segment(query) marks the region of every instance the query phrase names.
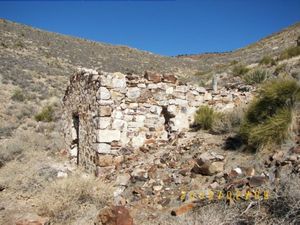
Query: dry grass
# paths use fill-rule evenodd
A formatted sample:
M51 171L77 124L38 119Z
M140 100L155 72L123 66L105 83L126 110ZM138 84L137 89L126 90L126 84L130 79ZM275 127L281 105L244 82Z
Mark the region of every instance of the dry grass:
M82 217L84 217L88 210L96 209L97 211L107 205L112 199L112 184L107 184L102 181L95 178L96 177L88 176L84 177L82 173L78 174L74 174L66 179L58 180L50 184L42 191L38 197L37 204L39 213L44 216L50 217L53 224L73 224ZM88 219L93 220L97 216L93 214L93 217Z
M219 113L220 116L215 119L212 125L211 130L214 134L220 134L232 132L236 132L238 129L241 123L243 115L244 115L244 107L241 106L241 107L236 108L229 112Z

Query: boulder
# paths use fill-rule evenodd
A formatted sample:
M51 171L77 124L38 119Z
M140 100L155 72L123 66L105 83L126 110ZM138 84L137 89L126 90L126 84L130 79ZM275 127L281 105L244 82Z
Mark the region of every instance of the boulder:
M123 206L113 206L109 207L106 207L100 211L95 222L95 225L133 225L133 220L128 210L128 209Z
M177 81L177 78L173 75L168 74L164 74L163 77L163 81L169 83L173 83L174 85Z
M198 159L191 171L192 172L194 173L203 175L208 176L214 175L216 174L224 171L224 163L222 162L214 162L206 161L204 162Z
M151 72L146 71L148 72L145 72L144 78L146 78L146 79L155 83L157 83L161 82L161 78L162 79L160 74Z

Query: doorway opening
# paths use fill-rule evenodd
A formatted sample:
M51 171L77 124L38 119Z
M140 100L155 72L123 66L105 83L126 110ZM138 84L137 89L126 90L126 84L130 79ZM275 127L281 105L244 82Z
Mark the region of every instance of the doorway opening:
M72 118L73 124L74 130L75 128L76 138L72 140L72 146L74 146L74 144L77 150L77 155L76 153L77 159L77 166L79 163L79 146L80 148L79 143L79 133L80 123L79 114L77 113L73 113Z

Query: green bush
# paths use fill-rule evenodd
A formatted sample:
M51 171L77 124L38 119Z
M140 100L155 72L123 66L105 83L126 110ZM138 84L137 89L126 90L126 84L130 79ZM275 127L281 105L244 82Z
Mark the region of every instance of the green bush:
M36 115L35 116L36 121L50 122L54 120L54 110L52 106L47 106L43 108L41 112Z
M216 121L216 119L220 117L221 114L217 112L215 112L213 108L210 107L205 105L206 106L200 106L198 110L196 111L195 120L195 125L200 128L203 129L208 130L212 128L214 121Z
M22 90L18 89L16 89L13 94L11 98L12 100L22 102L26 99L24 94Z
M250 85L259 84L263 82L267 79L268 76L266 71L264 70L256 70L248 74L246 74L243 78L243 79L245 83Z
M250 69L245 66L245 65L240 64L235 66L234 67L232 71L234 76L240 76L246 74Z
M292 80L277 79L279 80L272 80L261 87L258 94L259 97L251 103L246 113L240 129L240 134L245 141L251 146L257 148L262 147L271 143L281 143L288 137L288 128L290 127L292 120L292 112L296 103L300 98L300 87L295 80Z
M272 66L276 65L276 61L271 57L269 56L265 56L260 60L259 64L264 65L271 65Z
M283 60L287 59L300 55L300 46L294 46L296 47L291 47L287 49L282 52L281 53L279 57L279 60Z

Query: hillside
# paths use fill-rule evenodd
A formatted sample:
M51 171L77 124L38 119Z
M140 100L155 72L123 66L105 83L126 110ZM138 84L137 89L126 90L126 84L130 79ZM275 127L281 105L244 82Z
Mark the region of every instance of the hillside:
M183 55L176 56L179 58L188 58L198 60L202 62L200 63L205 63L214 65L219 64L227 64L233 61L242 62L246 64L254 63L260 60L264 56L277 56L285 49L296 44L296 41L300 34L300 23L297 23L280 31L270 35L262 39L257 42L236 50L230 52L220 53L207 53L203 54Z

